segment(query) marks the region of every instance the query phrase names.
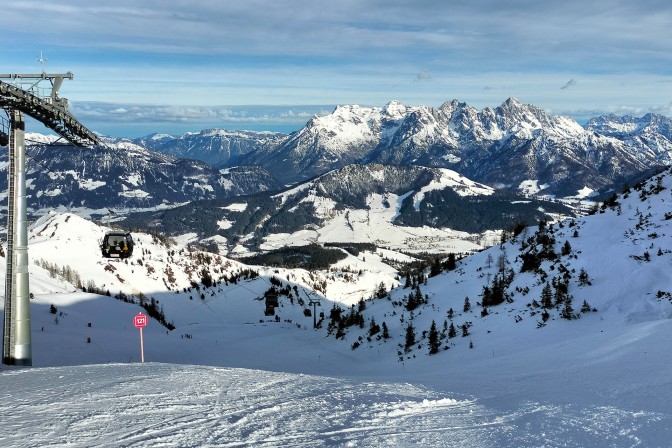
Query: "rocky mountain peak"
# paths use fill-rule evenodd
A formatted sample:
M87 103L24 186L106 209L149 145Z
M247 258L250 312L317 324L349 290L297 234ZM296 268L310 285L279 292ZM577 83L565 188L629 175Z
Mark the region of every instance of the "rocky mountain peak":
M462 108L467 107L467 104L456 99L445 102L439 107L439 110L444 113L449 117L457 110Z
M549 123L548 115L542 110L534 106L521 103L520 101L513 97L510 97L497 108L495 109L497 116L499 114L502 127L506 129L516 127L528 127L534 129L538 129L542 127L542 123L547 124Z
M394 100L389 102L383 107L382 111L385 116L395 119L401 118L406 115L408 108L403 104L398 101Z

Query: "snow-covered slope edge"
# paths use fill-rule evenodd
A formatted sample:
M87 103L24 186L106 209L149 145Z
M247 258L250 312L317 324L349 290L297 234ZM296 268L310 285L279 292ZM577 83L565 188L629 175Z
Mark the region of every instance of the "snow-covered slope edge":
M405 362L427 357L431 322L436 322L439 341L434 359L477 356L480 350L501 349L504 340L511 339L514 349L535 348L541 338L557 339L558 331L581 335L596 332L602 321L619 328L642 322L667 321L672 314L669 266L671 262L672 213L668 211L672 184L668 171L610 200L598 215L526 228L510 241L456 262L445 260L430 271L402 277L384 261L392 253L381 249L348 256L328 271L253 267L209 253L191 251L186 240L163 244L157 236L138 234L134 257L126 261L100 259L97 243L106 229L71 214L53 214L40 219L30 230L30 255L34 263L31 290L36 296L35 306L47 306L46 301L61 306L88 301L117 303L110 299L76 291L47 277L46 267L86 289L151 301L152 297L179 334L200 326L241 325L264 327L266 321L279 317L280 323L305 330L312 326L312 318L305 315L310 299L321 300L324 317L319 334L325 344L352 349L352 356L375 349L378 357ZM273 318L264 315L269 289L280 299ZM35 320L57 330L60 324L42 316ZM416 343L406 344L409 324L414 328ZM374 329L374 324L387 327L388 339ZM452 323L458 334L452 339L448 334ZM342 308L334 315L332 307ZM67 274L69 268L78 275Z
M117 270L106 272L107 263L98 263L95 242L104 229L63 214L46 218L31 232L30 255L70 264L97 284L122 289L147 286L146 293L165 291L159 302L177 328L172 333L152 320L145 330L146 357L151 361L254 367L264 371L159 364L91 366L1 371L0 434L9 446L58 446L72 443L145 446L199 444L316 445L481 446L667 446L672 413L667 392L672 384L668 351L672 330L670 295L671 178L667 172L610 201L603 213L569 222L530 228L513 241L457 262L455 269L419 282L421 293L429 299L411 311L405 309L411 288L392 290L390 297L364 302L365 328L347 327L342 338L310 327L311 321L281 296L280 321L246 315L252 307L258 317L264 306L254 300L256 280L246 280L203 290L205 300L181 289L188 272L175 275L181 291L161 289L163 275L154 279L146 265L156 269L169 258L180 259L180 242L168 249L140 234L137 249L145 258L143 264L109 263ZM130 320L140 307L103 296L79 292L33 265L31 281L35 360L37 365L56 365L138 361L138 335ZM564 306L553 305L543 327L541 297L545 284L564 277L564 267L570 273L567 290L579 319L560 318ZM466 336L442 339L440 352L429 356L428 337L421 337L433 320L440 322L452 307L454 324L472 323ZM506 290L514 301L488 307L488 314L481 317L483 285L492 285L500 270L513 277ZM371 319L387 325L390 339L358 337L369 332ZM405 351L405 334L409 321L416 329L417 343ZM225 271L235 273L244 266L232 263ZM590 303L591 311L580 312L583 299ZM578 284L582 268L590 283ZM193 253L193 268L205 267ZM299 314L301 328L287 320ZM49 313L49 303L58 305L58 314ZM292 272L268 270L279 278ZM473 310L462 310L467 295ZM325 310L333 305L318 294ZM215 263L205 263L214 274Z
M631 338L643 331L668 331L672 314L671 264L672 216L670 209L672 185L670 173L666 172L610 200L600 213L589 217L525 229L511 241L462 260L449 272L440 273L440 265L432 278L419 275L404 281L408 287L392 290L385 298L365 304L363 329L350 323L353 311L343 310L342 314L348 316L344 326L335 318L332 323L332 335L348 342L355 351L395 354L398 362L426 364L488 362L485 358L498 356L542 358L545 351L558 349L557 356L567 356L565 362L594 362L628 356ZM594 345L594 350L577 352L575 347L566 351L562 346L572 346L580 341ZM379 327L384 324L391 339L386 339L374 323ZM615 343L624 350L601 347Z

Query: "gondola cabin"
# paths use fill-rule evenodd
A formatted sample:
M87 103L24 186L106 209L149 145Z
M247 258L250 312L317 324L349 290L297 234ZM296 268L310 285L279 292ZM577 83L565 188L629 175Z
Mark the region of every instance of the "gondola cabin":
M110 231L105 234L101 244L101 251L103 256L107 258L127 258L131 256L133 252L133 247L134 245L131 233L123 231Z

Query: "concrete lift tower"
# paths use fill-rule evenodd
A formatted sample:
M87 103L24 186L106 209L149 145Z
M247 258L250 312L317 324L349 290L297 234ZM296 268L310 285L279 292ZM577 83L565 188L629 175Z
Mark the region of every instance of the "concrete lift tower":
M32 365L28 257L28 235L26 189L25 127L24 114L38 120L75 146L86 146L99 143L98 137L78 122L69 112L67 99L59 97L58 92L64 79L73 79L73 74L69 72L65 74L47 74L44 70L44 59L41 54L38 60L42 65L42 74L0 74L0 79L5 79L10 81L0 81L0 107L6 112L8 119L8 126L0 128L0 145L7 145L9 154L6 274L3 331L3 364L28 366Z

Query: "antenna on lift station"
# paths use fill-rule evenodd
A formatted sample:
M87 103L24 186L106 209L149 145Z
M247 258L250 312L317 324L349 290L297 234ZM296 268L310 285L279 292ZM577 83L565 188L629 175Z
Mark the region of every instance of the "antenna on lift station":
M43 73L45 73L45 65L48 60L47 58L43 57L43 53L41 49L40 54L40 56L35 60L41 64L42 72Z

